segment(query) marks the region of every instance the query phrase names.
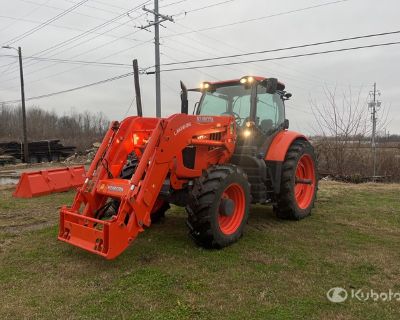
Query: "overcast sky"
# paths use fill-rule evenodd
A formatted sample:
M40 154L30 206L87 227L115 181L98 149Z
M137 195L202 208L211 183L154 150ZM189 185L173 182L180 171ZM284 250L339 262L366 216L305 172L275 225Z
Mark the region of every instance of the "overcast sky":
M175 23L165 22L161 28L161 62L165 63L271 49L354 36L400 30L399 16L400 2L393 0L352 0L333 3L335 0L299 0L295 1L239 0L226 1L222 0L160 0L160 12L174 17ZM32 56L72 60L79 60L130 64L133 58L137 58L141 68L154 66L153 28L146 31L137 28L152 19L151 15L146 16L140 7L146 0L90 0L35 32L16 38L72 7L82 0L0 0L0 45L21 46L25 57ZM354 96L361 92L362 101L366 100L375 81L382 94L380 99L389 112L389 122L386 129L392 133L400 133L399 83L400 65L400 45L388 46L299 58L205 69L179 71L162 73L162 114L166 116L180 111L179 90L179 80L183 80L189 87L196 87L202 81L231 79L250 74L277 78L286 84L286 89L294 95L287 105L287 113L292 129L311 134L314 121L310 108L310 96L320 103L324 102L323 88L337 89L339 96L350 87ZM27 98L68 89L132 71L129 66L76 65L24 59L25 87ZM73 92L28 102L28 106L34 105L63 114L73 108L77 110L102 111L110 119L120 120L124 117L133 98L133 77L123 79ZM0 49L0 101L20 99L17 58L6 56L15 54L14 50ZM400 41L400 34L314 47L263 54L217 61L226 62L265 58L373 44ZM141 75L141 85L145 116L155 116L155 86L154 75ZM153 1L147 1L147 8L153 8ZM127 114L136 114L133 105ZM123 13L137 7L129 16ZM329 3L329 5L311 8L316 5ZM104 24L119 15L112 23ZM256 19L250 22L236 23L252 19Z

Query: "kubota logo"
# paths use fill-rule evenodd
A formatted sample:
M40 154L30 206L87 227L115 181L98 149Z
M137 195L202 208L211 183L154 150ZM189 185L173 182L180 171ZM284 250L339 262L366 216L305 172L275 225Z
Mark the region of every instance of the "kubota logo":
M344 289L340 287L335 287L328 290L328 291L326 295L329 301L333 302L334 303L341 303L345 301L347 299L348 295L347 291Z
M197 118L197 122L205 122L207 123L214 122L214 118L210 116L198 116Z
M117 192L122 192L124 191L123 187L110 185L107 187L108 191Z
M387 291L379 292L373 289L367 291L362 289L351 289L348 291L340 287L335 287L328 290L326 294L328 300L334 303L341 303L349 299L354 299L360 301L366 301L370 300L375 301L392 302L390 301L400 302L400 292L397 292L390 289Z

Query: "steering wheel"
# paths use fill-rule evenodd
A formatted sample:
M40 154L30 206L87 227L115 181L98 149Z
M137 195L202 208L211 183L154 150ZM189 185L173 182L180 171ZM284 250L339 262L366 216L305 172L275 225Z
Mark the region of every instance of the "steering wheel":
M229 115L233 115L238 126L241 126L242 120L242 119L239 114L236 114L238 113L231 111L233 112L225 112L220 115L222 115L226 114Z

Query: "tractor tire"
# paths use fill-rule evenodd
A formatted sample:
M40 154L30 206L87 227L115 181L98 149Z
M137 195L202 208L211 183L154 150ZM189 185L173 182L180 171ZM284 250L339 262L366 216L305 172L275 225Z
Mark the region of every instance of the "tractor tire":
M193 189L192 196L186 208L188 215L187 224L189 228L189 233L196 243L201 246L207 248L223 248L235 242L242 236L243 230L248 218L250 202L251 202L250 187L246 175L242 169L234 165L214 165L204 172L203 176L196 180Z
M155 204L151 213L151 222L154 224L160 223L164 221L166 211L170 209L170 204L166 201L162 199L157 199Z
M166 201L161 199L157 199L155 204L151 213L151 222L154 223L158 223L162 222L165 218L165 213L170 207L169 203ZM135 158L131 159L123 168L120 175L120 178L125 179L131 179L135 171L138 164L138 160L135 156ZM119 201L115 200L115 202L118 202L113 206L116 207L116 211L118 211L119 203Z
M318 180L316 166L316 158L313 147L308 141L302 140L296 140L290 147L283 162L280 193L277 197L277 205L274 206L274 211L278 218L285 219L300 220L311 214L311 210L313 207L316 196L316 192L318 188Z

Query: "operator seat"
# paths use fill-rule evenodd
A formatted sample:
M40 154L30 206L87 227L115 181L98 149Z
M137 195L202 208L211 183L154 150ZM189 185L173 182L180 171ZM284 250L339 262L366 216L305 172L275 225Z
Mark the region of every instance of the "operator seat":
M260 124L261 131L264 133L266 133L272 129L273 129L273 121L270 119L263 119Z

